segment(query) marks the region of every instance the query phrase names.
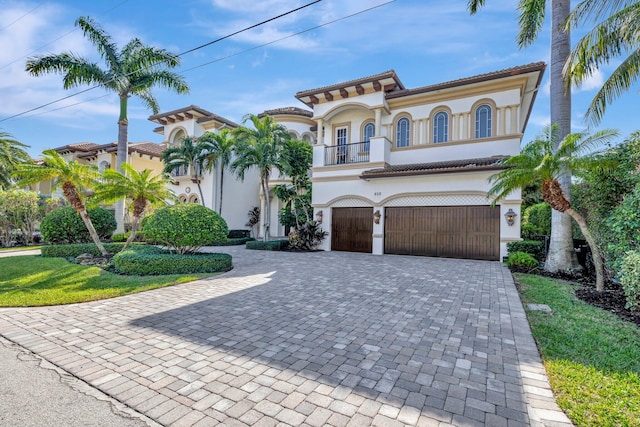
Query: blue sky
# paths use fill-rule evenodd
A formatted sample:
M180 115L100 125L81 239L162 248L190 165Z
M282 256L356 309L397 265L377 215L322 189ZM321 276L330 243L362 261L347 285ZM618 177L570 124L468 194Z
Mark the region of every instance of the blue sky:
M394 69L407 88L424 86L538 61L549 61L549 32L548 23L536 43L523 51L516 47L517 20L515 0L492 0L478 15L468 16L465 0L440 1L436 0L325 0L291 15L184 56L178 72L183 73L190 87L190 95L178 95L159 88L154 91L164 112L194 104L237 122L247 113L260 113L266 109L289 106L305 107L294 96L296 92L366 76ZM27 56L67 51L98 60L93 48L73 25L78 16L89 16L97 20L121 47L136 36L145 43L179 53L310 2L294 0L199 0L142 2L131 0L93 1L0 1L0 120L76 92L63 90L61 76L32 77L23 70ZM18 118L0 121L0 130L31 146L29 153L35 157L45 149L86 141L103 144L117 140L118 99L116 95L99 90L93 90ZM637 123L637 85L609 108L600 128L610 127L619 129L623 138L640 127ZM156 125L147 119L152 113L133 97L129 107L129 141L162 142L163 137L151 131ZM582 116L597 88L615 64L610 64L573 93L573 131L584 130ZM523 141L531 140L549 120L548 69ZM374 9L299 35L291 35L370 8Z

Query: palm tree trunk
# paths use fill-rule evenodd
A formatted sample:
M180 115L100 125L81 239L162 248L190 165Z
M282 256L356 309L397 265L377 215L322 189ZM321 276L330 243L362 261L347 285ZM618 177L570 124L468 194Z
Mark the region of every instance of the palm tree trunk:
M263 242L269 242L270 224L270 200L268 188L268 183L269 177L268 173L264 173L261 180L262 184L262 188L265 199L265 209L264 216L265 220L264 227L264 231Z
M121 165L127 161L128 151L128 122L127 111L128 95L124 94L120 94L120 114L118 122L118 137L116 163L116 168L119 172L124 173L122 170ZM124 198L115 203L115 215L117 226L116 233L124 233L125 229L124 225L125 215L125 202Z
M587 226L585 219L577 212L570 208L565 211L566 213L575 220L588 243L591 249L591 250L596 272L596 290L600 292L604 291L604 263L600 251L599 251L594 238Z
M220 198L219 211L219 215L222 216L222 210L223 194L224 174L224 167L221 167L220 171Z
M94 227L83 202L78 193L78 189L72 184L68 182L63 182L62 187L63 193L66 199L81 217L81 218L88 230L93 241L96 245L103 257L108 255L108 253L101 242Z
M565 90L564 79L562 73L564 65L569 55L570 49L570 36L562 30L565 21L570 11L570 0L552 0L551 5L552 12L551 21L551 47L550 70L550 110L551 122L558 124L558 142L562 141L571 131L571 96L570 89ZM552 225L549 252L545 265L545 269L552 272L575 269L580 268L573 247L571 216L553 210L552 215ZM571 201L571 171L566 171L559 179L565 198Z
M205 204L202 189L200 184L200 180L199 178L195 178L196 183L199 193L202 206L205 206Z
M141 219L140 216L133 216L132 223L131 235L130 236L126 241L124 247L123 245L122 251L123 251L129 247L135 240L138 229L139 224Z

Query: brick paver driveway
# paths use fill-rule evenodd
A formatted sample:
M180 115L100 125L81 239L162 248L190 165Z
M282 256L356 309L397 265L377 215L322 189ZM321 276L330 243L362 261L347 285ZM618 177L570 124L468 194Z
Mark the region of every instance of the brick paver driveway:
M308 425L312 426L377 425L487 425L492 426L557 425L568 420L557 410L510 273L499 263L396 256L378 256L338 252L302 254L247 251L242 248L222 248L234 256L235 270L215 278L104 301L55 307L0 310L0 333L163 425Z

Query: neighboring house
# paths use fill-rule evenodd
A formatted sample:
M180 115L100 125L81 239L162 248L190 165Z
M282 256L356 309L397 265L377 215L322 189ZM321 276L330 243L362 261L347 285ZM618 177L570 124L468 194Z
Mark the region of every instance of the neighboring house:
M111 168L115 168L117 146L116 142L101 145L89 142L82 142L59 147L54 149L68 161L78 161L78 163L96 165L100 171ZM161 174L164 166L161 159L161 154L165 147L164 145L148 142L140 142L136 143L130 142L128 148L128 153L127 162L131 164L136 170L141 171L145 169L150 169L156 174ZM63 197L61 189L57 189L52 192L51 181L44 181L30 186L33 190L45 196Z
M234 129L240 125L197 106L192 105L183 108L151 116L149 120L160 125L153 131L164 136L166 146L179 146L187 136L196 138L207 132L217 133L223 129ZM230 229L246 229L247 215L250 209L260 205L259 184L257 171L250 171L246 174L244 182L240 182L229 170L225 170L223 195L221 216L225 219ZM175 171L172 175L172 181L171 188L181 202L201 203L194 172L191 168ZM212 173L204 173L200 181L205 206L220 213L220 168L215 168Z
M521 197L519 190L490 207L492 200L487 198L488 178L500 168L499 159L519 153L522 138L545 68L545 63L535 63L476 76L408 90L393 71L316 89L298 92L295 97L312 109L316 130L312 172L313 204L316 216L322 218L322 226L329 234L320 247L325 250L354 251L378 254L404 254L494 260L506 255L506 243L520 239Z

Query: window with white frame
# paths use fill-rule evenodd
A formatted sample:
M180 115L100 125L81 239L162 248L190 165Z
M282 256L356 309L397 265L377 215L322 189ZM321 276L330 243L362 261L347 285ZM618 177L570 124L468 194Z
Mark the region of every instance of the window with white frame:
M396 147L400 148L409 146L410 136L410 121L407 117L403 117L397 121L396 130Z
M371 151L370 150L370 139L375 136L375 124L373 123L368 123L364 126L363 133L363 144L362 151L367 152Z
M449 118L447 113L443 111L437 113L434 117L433 122L433 142L437 143L448 142L448 126Z
M475 112L475 138L484 138L492 136L492 110L490 106L486 104L483 104L478 107Z

